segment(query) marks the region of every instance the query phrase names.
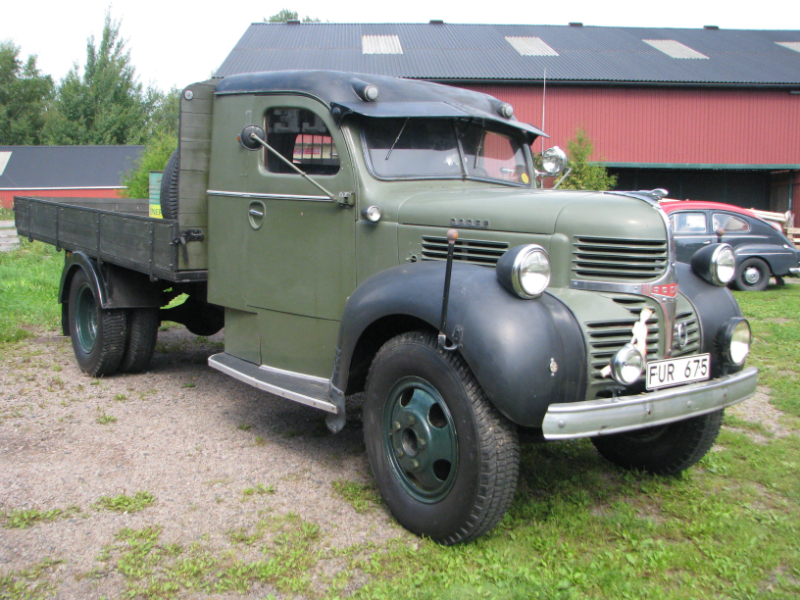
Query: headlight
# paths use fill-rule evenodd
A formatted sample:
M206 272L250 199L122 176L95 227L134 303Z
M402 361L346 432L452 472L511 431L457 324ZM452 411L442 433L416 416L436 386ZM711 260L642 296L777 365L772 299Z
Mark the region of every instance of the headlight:
M730 245L722 243L717 243L700 249L691 257L691 266L693 271L708 282L715 285L721 286L725 286L733 279L736 269L736 260L734 252Z
M619 383L625 385L630 385L636 382L640 377L645 366L645 359L637 348L632 343L627 343L615 354L611 361L612 373L614 379Z
M712 258L712 267L715 272L715 277L722 285L726 285L734 278L736 267L736 261L734 252L732 248L726 244L719 247Z
M719 337L719 343L724 361L735 367L741 367L744 363L749 353L751 342L751 330L747 319L736 317L727 321L720 330Z
M504 254L498 262L496 271L499 282L509 291L524 299L531 299L540 296L550 283L550 267L549 258L545 250L540 246L532 244L513 248Z

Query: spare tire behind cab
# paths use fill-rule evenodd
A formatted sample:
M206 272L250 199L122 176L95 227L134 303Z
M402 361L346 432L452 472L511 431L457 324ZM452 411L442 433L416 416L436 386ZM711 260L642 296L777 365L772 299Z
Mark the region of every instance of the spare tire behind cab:
M162 178L160 192L160 202L163 219L178 219L178 199L179 153L177 149L171 155L165 166Z

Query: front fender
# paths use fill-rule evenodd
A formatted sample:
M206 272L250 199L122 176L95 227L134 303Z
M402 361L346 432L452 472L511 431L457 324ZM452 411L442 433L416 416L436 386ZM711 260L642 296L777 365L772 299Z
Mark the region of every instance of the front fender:
M586 346L578 322L563 303L548 293L534 300L522 300L503 289L497 281L494 269L461 263L453 263L446 334L452 340L457 326L463 330L459 351L493 405L514 423L530 427L539 427L550 403L584 399L586 387ZM340 328L337 357L332 383L338 390L346 390L353 355L366 330L387 317L410 317L438 330L440 324L445 267L445 262L425 262L399 266L377 274L360 285L347 301Z

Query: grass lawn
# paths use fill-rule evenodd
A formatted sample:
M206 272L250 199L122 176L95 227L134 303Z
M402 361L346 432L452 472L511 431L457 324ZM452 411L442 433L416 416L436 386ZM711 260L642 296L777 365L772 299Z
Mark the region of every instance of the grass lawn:
M791 284L759 293L735 294L756 335L749 363L760 368L760 384L768 395L773 420L755 416L751 421L728 413L716 447L702 462L679 477L657 477L622 471L601 460L588 440L524 446L518 491L509 513L493 532L472 543L446 549L422 538L410 544L396 542L350 557L347 569L326 595L337 598L349 578L367 579L353 597L398 600L408 598L437 600L475 598L528 599L592 598L629 599L759 598L794 599L800 597L800 365L800 285ZM25 242L19 251L0 256L0 348L26 336L59 329L59 310L55 299L63 257L41 244ZM304 569L324 569L312 560Z

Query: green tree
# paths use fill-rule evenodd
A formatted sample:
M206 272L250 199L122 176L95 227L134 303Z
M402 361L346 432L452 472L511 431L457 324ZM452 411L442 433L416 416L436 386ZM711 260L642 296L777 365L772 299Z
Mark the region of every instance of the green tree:
M42 75L36 66L36 56L30 56L24 63L20 56L20 48L9 41L0 43L0 145L35 145L41 143L44 124L44 119L47 103L52 97L54 89L52 78L48 75Z
M161 132L153 137L148 144L144 152L132 171L123 179L123 183L126 187L125 195L130 198L149 198L149 171L163 171L170 156L177 147L177 136L168 132Z
M180 103L180 90L173 88L165 94L156 89L150 88L147 90L148 98L146 104L152 107L149 118L148 125L148 139L157 136L170 135L177 138L179 121Z
M93 35L87 41L87 56L82 76L77 65L69 72L60 85L47 120L46 133L48 142L54 144L137 144L146 140L150 132L148 126L149 115L157 101L157 94L143 92L142 86L137 80L124 40L120 36L120 22L111 20L111 14L107 11L101 41L97 46Z
M298 12L289 10L284 8L277 13L268 18L264 18L264 22L276 23L285 22L291 20L299 20L299 16ZM304 22L312 22L316 23L321 21L319 19L306 16L301 20Z
M579 128L576 132L576 136L568 141L568 167L573 170L560 186L563 189L581 189L603 191L613 189L617 181L616 176L609 175L606 168L599 164L590 162L594 149L593 144L583 129Z

